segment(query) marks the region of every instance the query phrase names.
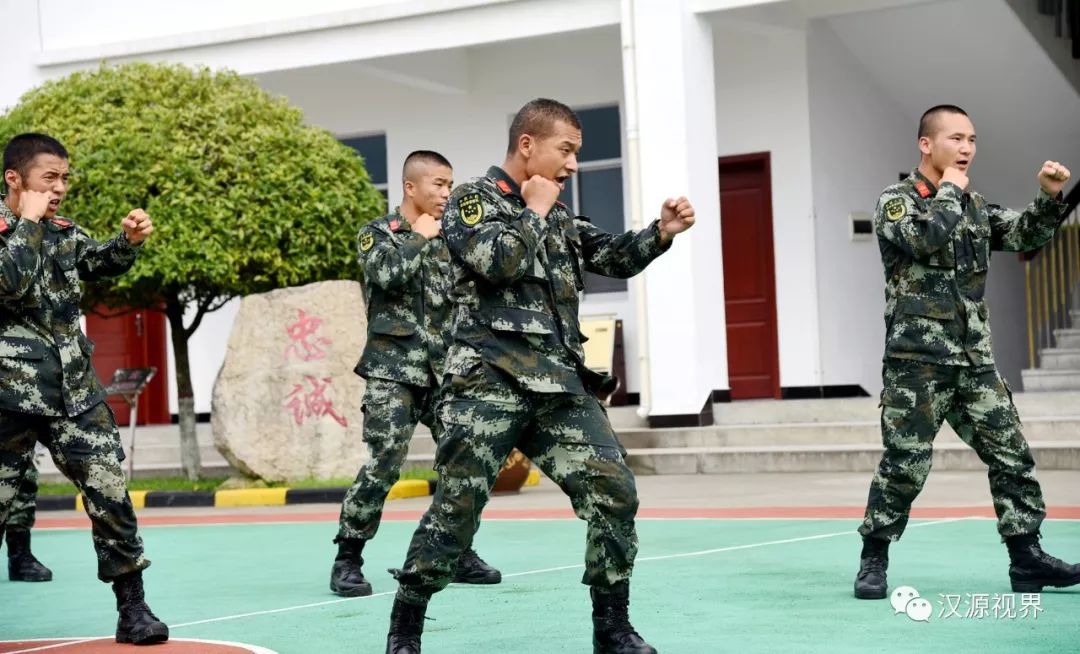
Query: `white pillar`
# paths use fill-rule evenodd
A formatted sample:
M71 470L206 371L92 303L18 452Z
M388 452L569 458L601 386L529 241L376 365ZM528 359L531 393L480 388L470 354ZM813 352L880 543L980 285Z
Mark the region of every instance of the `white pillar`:
M690 11L685 0L625 0L623 4L623 46L629 65L624 66L629 141L637 140L638 180L631 179L631 200L639 201L642 221L646 224L657 217L665 198L686 195L696 207L697 223L689 232L676 238L673 248L645 272L645 299L648 361L642 367L650 384L642 390L651 420L660 416L697 415L708 402L712 391L729 389L724 311L712 32L710 24Z
M41 49L39 3L14 1L2 3L4 30L4 66L2 78L3 84L0 88L0 113L14 106L25 92L43 82L43 77L34 62Z

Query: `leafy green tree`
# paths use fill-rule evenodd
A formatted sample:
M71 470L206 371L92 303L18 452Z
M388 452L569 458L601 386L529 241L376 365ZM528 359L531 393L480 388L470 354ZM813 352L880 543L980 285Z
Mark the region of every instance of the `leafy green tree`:
M200 474L188 342L205 316L235 297L324 280L357 278L354 237L359 226L383 212L385 201L372 185L360 157L325 130L305 124L301 112L234 72L137 63L74 73L30 91L0 119L0 143L21 132L46 132L63 142L72 156L72 185L60 211L101 240L117 232L120 219L134 207L145 208L156 227L132 271L113 282L87 286L85 308L157 309L166 313L171 329L180 412L182 465L191 479Z

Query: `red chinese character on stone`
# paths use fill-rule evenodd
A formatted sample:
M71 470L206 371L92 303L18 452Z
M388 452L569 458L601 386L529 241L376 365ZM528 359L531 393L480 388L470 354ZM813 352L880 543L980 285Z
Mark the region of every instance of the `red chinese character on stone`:
M329 415L344 428L348 426L347 419L335 412L333 405L333 401L325 395L332 381L330 377L320 379L309 375L305 375L306 380L312 389L305 394L304 384L294 384L292 392L287 396L287 402L283 405L291 411L297 425L302 425L307 418L319 418Z
M285 350L285 360L289 359L290 355L294 355L302 361L309 361L322 359L326 357L328 353L322 347L332 345L331 339L316 335L322 324L322 319L314 316L309 316L304 310L300 309L298 318L296 322L286 327L291 343Z

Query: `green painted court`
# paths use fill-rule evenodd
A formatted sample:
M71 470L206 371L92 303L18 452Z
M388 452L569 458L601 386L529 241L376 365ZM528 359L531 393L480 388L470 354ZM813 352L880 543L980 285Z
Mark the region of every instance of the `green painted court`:
M1080 590L1044 591L1036 608L1012 596L1014 617L1008 617L1007 557L991 520L960 518L915 520L890 558L890 589L911 585L933 605L929 622L916 622L884 601L857 601L850 596L859 545L852 519L670 519L639 519L640 551L633 584L631 614L634 624L660 652L864 652L1076 651L1080 637ZM376 591L373 597L343 600L327 590L335 526L326 513L290 522L249 522L172 526L145 525L144 540L155 565L146 573L149 604L172 628L172 636L246 643L282 653L382 652L395 583L384 569L400 565L416 519L388 520L365 552L365 570ZM423 643L427 652L590 652L589 598L581 580L584 525L573 519L487 519L475 541L478 552L505 573L502 585L485 587L452 586L432 600ZM88 535L82 527L36 530L35 552L53 568L57 580L44 584L0 583L0 640L109 637L115 617L110 589L95 579L95 563ZM1055 520L1044 542L1047 549L1074 560L1080 552L1080 520ZM41 645L0 644L0 652L45 651ZM969 597L985 594L988 610L980 618ZM46 651L62 652L71 646L50 646ZM949 599L958 613L947 618Z

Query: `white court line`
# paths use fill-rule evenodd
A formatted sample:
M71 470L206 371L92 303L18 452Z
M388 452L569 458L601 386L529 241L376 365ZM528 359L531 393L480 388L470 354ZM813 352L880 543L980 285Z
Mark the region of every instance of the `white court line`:
M177 624L176 628L222 622L247 617L307 609L357 600L394 595L397 590L390 590L363 597L350 597L298 605L290 607L215 617L193 622ZM753 543L749 545L738 545L688 553L641 558L637 561L658 561L717 553L724 551L790 543L828 539L835 536L850 535L856 532L850 530L806 536L780 541L770 541L763 543ZM564 566L504 574L502 578L507 578L585 568L585 563L576 563L571 566ZM950 518L931 522L920 522L916 524L908 524L908 528L921 527L968 519L966 518Z
M782 521L786 522L858 521L862 521L861 517L846 517L842 516L832 517L702 517L636 517L635 522L698 521ZM139 524L139 529L178 528L201 528L224 527L300 525L313 524L336 524L336 520L299 521L234 522L228 523L189 523L146 525ZM552 518L484 518L482 522L580 522L578 517ZM73 527L35 527L34 532L75 531L85 531L89 525ZM947 520L969 520L996 521L996 517L984 516L966 516L961 518L951 518ZM1045 518L1043 522L1080 522L1080 518ZM416 524L418 520L383 519L383 522L407 522ZM908 526L913 526L918 523L912 522ZM930 518L920 518L925 521Z
M260 646L224 641L199 639L189 639L183 638L169 641L173 642L202 643L224 645L243 648L254 654L278 654L277 652ZM97 638L79 638L77 642L69 642L18 650L8 654L22 654L47 650L74 645L113 639L113 636ZM56 640L55 638L37 638L33 639L22 639L15 641L0 641L1 642L34 642Z
M791 543L825 539L840 536L850 536L854 534L853 530L849 530L800 537L683 553L637 558L635 563L667 560L700 556ZM175 629L265 615L287 612L397 594L396 591L386 591L363 597L351 598L342 598L275 609L249 612L170 625L170 629ZM584 564L569 565L505 574L503 578L512 578L561 571L585 568ZM975 516L909 523L908 528L915 528L945 524L981 518ZM39 651L110 638L105 637L18 651L9 654L20 654Z

